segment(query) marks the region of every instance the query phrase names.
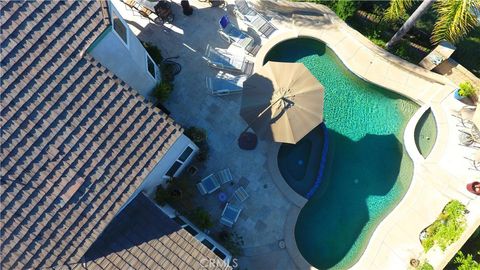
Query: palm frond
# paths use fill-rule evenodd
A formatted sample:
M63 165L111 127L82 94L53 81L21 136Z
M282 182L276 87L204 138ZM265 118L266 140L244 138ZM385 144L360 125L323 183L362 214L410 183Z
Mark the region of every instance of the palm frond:
M434 26L431 39L432 43L437 44L443 40L447 40L453 43L456 43L464 37L471 30L478 24L478 19L474 12L480 8L480 0L439 0L435 2L434 7L438 14L438 19Z
M409 9L412 5L414 1L415 0L391 0L388 8L385 14L384 18L388 21L396 21L400 19L405 15L407 14L407 9Z

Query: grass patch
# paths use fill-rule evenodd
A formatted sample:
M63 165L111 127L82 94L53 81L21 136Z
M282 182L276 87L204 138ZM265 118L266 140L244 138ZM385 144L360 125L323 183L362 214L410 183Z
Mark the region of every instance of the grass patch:
M421 243L426 253L434 246L439 246L443 251L451 244L459 239L465 229L466 223L465 212L466 214L466 206L457 200L451 200L445 207L435 222L430 225L426 230L426 236L421 242Z

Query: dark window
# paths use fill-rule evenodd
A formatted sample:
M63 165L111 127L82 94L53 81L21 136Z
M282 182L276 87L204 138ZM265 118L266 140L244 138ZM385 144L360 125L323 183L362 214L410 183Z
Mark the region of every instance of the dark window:
M222 260L226 258L226 256L223 252L218 249L216 249L213 251L219 258L223 259Z
M190 156L193 151L194 150L190 147L187 147L178 159L183 162Z
M112 12L113 22L113 27L114 31L118 34L125 43L126 45L127 43L127 29L119 17L115 12Z
M172 177L173 177L180 167L181 167L182 163L181 163L177 161L175 161L175 162L172 166L167 172L166 175Z
M188 225L183 228L193 236L196 236L198 233L194 228Z
M156 78L155 73L155 64L148 55L147 58L147 65L149 73L155 78Z
M206 239L203 239L201 243L211 250L215 247L214 246L211 242Z
M182 219L177 216L172 219L176 222L176 223L180 225L184 225L186 224Z

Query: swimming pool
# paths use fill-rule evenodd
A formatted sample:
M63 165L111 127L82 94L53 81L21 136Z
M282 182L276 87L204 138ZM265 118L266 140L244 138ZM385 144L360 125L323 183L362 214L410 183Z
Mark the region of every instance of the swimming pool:
M413 164L403 146L403 133L408 121L419 107L417 104L393 92L362 80L348 70L333 52L320 41L306 38L296 38L279 43L267 53L265 61L302 62L325 87L324 121L327 127L329 139L327 162L322 182L318 190L302 209L295 226L295 236L298 248L306 260L318 269L345 269L352 265L359 259L376 227L401 199L409 187L413 174ZM301 154L290 154L292 163L313 155L301 148ZM296 183L293 177L284 177L295 190L305 190L306 183ZM279 159L284 159L287 152L282 144ZM311 170L315 173L316 166L308 166L305 175Z

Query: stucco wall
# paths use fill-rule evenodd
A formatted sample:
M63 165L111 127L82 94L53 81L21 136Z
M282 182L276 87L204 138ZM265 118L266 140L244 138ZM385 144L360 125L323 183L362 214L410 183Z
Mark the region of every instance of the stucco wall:
M112 4L109 3L110 13L115 12L120 18L126 27L127 33L127 44L125 44L118 34L114 31L112 26L95 42L89 50L89 52L94 58L133 88L146 98L151 100L151 93L157 82L157 80L152 77L148 71L146 59L147 53L143 46L134 34L129 28L127 23L121 17L120 13L116 11ZM160 79L160 72L157 66L155 66L158 82Z
M168 178L164 178L165 174L188 146L192 147L194 151L190 156L178 170L175 176L181 173L190 163L192 158L198 150L198 148L189 138L182 134L175 142L161 160L157 164L151 172L146 178L142 184L132 196L133 199L140 191L144 191L149 197L154 193L157 186L161 184L165 183Z

